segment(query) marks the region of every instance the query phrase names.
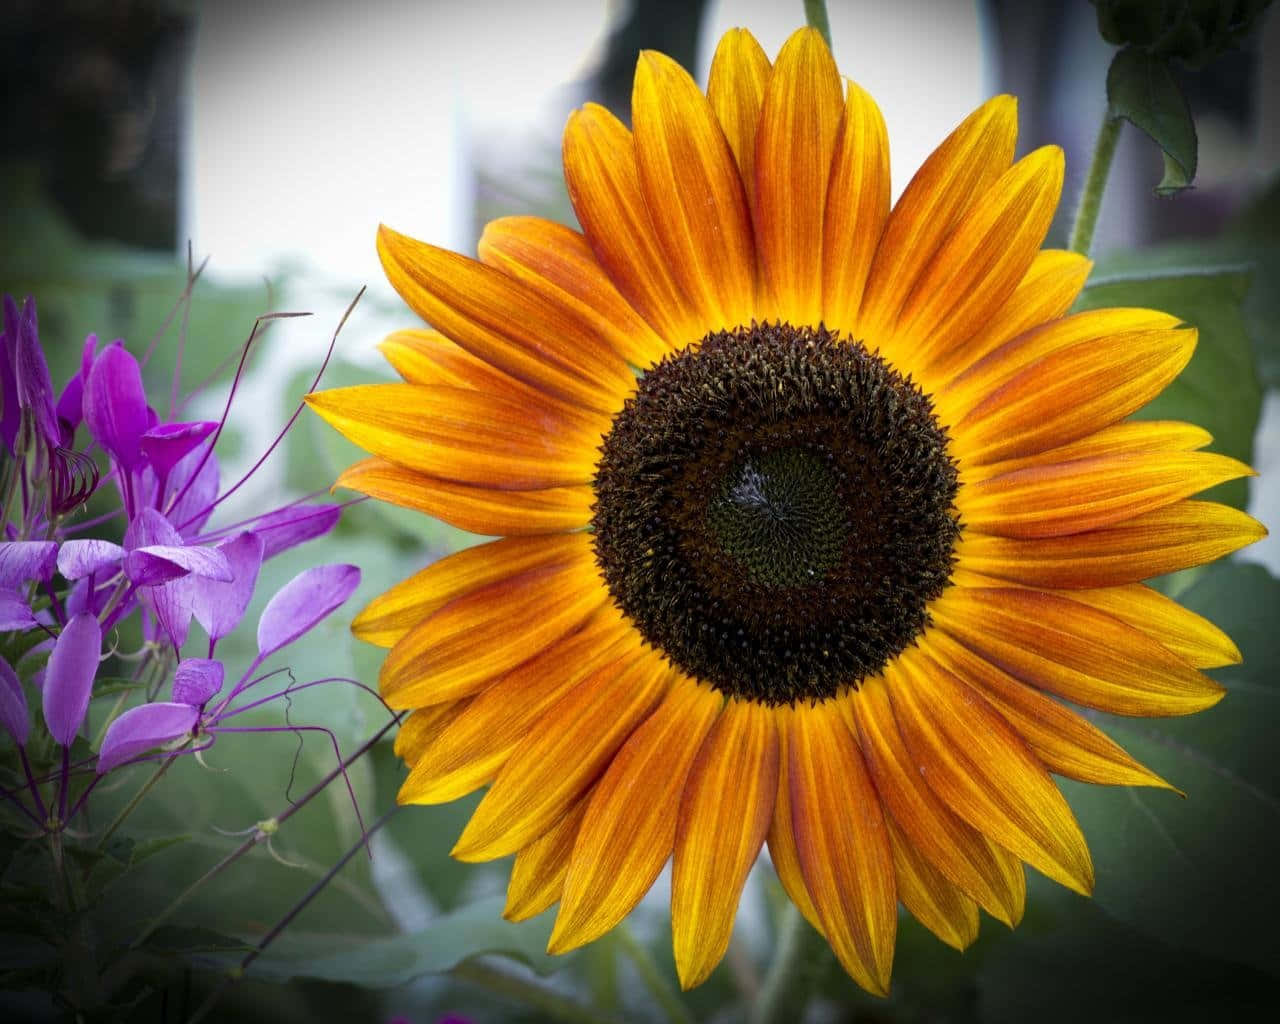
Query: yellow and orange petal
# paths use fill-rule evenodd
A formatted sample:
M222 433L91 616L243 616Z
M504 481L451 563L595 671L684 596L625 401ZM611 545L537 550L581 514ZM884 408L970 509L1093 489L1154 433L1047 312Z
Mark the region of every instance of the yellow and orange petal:
M1218 702L1225 691L1201 670L1240 660L1231 638L1142 581L1227 555L1266 533L1250 516L1194 495L1252 470L1204 448L1213 440L1195 424L1128 419L1183 371L1196 345L1196 329L1160 311L1117 309L1068 314L1091 268L1084 256L1042 247L1063 186L1062 152L1046 146L1015 162L1016 101L1003 95L981 106L937 147L890 210L888 129L873 98L840 74L817 33L800 29L772 59L740 28L720 40L705 96L685 70L660 53L639 56L630 129L592 104L571 115L562 140L566 184L581 231L531 217L506 217L486 227L476 261L380 228L377 247L392 286L432 328L397 331L381 347L403 382L321 392L308 400L320 415L370 453L337 483L496 539L447 557L389 590L355 619L356 635L389 649L380 684L390 706L409 711L395 750L411 767L400 800L435 804L490 786L453 852L466 861L515 855L505 916L518 921L560 903L549 949L559 953L595 939L625 918L671 859L673 954L682 985L700 983L725 954L743 884L764 843L786 892L860 985L881 995L890 987L899 902L944 942L962 949L976 938L980 910L1013 927L1024 913L1024 862L1080 893L1091 890L1094 870L1084 838L1052 774L1100 784L1167 786L1073 706L1132 716L1191 714ZM827 331L872 353L927 394L954 473L952 565L912 643L829 695L786 701L746 695L685 673L621 605L597 544L605 440L658 367L693 354L716 331L751 339L760 323ZM646 551L631 570L659 588Z

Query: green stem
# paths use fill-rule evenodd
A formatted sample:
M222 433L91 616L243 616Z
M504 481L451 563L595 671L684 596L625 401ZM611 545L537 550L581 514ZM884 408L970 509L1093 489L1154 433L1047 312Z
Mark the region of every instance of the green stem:
M804 0L804 7L807 24L817 30L827 44L828 49L832 49L832 41L826 4L826 0Z
M638 942L624 923L616 926L615 933L621 948L632 961L646 987L665 1013L671 1024L693 1024L693 1018L674 987L661 971L647 950Z
M138 805L146 794L170 768L179 756L179 752L175 751L161 763L158 768L124 808L119 812L100 838L97 845L100 850L114 833Z
M802 1019L813 979L812 965L814 932L794 904L788 902L778 926L778 935L774 956L763 981L749 1020L751 1024L784 1024Z
M1107 112L1100 127L1088 173L1071 232L1068 248L1076 253L1087 256L1091 247L1105 189L1121 128L1121 120Z

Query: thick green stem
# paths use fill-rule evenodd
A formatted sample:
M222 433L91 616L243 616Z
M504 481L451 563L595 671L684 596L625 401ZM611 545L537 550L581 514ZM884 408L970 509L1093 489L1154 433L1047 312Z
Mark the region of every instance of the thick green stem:
M617 926L615 933L620 946L636 967L643 983L660 1006L671 1024L693 1024L693 1018L674 987L658 967L649 953L634 937L624 923Z
M823 38L830 50L832 43L827 9L826 0L804 0L804 7L807 24L816 29Z
M777 945L750 1017L750 1024L784 1024L802 1019L814 978L813 972L816 932L810 927L794 904L788 902L778 926Z
M1121 119L1112 116L1108 110L1100 127L1087 177L1080 200L1068 245L1069 249L1087 257L1091 247L1106 185L1120 132Z

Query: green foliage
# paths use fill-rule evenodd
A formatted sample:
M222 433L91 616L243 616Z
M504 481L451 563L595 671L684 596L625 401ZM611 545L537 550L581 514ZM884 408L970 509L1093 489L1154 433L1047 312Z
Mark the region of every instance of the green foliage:
M1108 72L1107 91L1110 116L1127 120L1147 134L1162 150L1164 161L1164 176L1154 189L1157 195L1170 196L1191 186L1195 176L1197 163L1197 136L1189 107L1167 64L1161 59L1134 48L1128 48L1117 53Z

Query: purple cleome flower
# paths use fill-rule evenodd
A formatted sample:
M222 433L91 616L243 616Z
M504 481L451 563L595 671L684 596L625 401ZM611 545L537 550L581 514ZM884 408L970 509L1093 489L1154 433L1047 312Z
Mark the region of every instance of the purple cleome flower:
M25 750L32 724L21 679L23 661L0 661L0 727L17 746L28 777L31 809L19 799L21 790L4 794L42 827L61 828L74 817L93 783L67 813L68 776L93 762L70 765L70 750L83 725L100 662L123 620L138 615L146 644L140 655L174 667L171 701L149 700L121 714L107 727L96 761L96 777L154 752L184 738L183 750L205 749L232 716L282 696L286 691L236 706L239 696L274 673L255 675L264 660L311 629L344 602L360 582L355 566L333 565L308 569L276 593L258 624L259 655L222 699L224 668L215 657L217 642L237 628L252 597L263 561L334 528L343 506L300 501L225 527L208 527L216 507L248 477L223 489L214 448L232 402L219 421L164 421L148 403L139 363L119 339L100 349L95 335L86 339L78 369L55 400L49 370L38 338L35 304L6 297L0 351L0 437L6 453L0 484L5 539L0 540L0 634L38 632L39 643L20 645L27 653L49 651L41 692L44 722L63 755L56 820L47 818L39 784L27 766ZM109 482L119 497L113 513L85 522L75 520L87 499ZM206 657L182 657L194 618L207 636ZM93 528L112 529L113 537L82 535Z

